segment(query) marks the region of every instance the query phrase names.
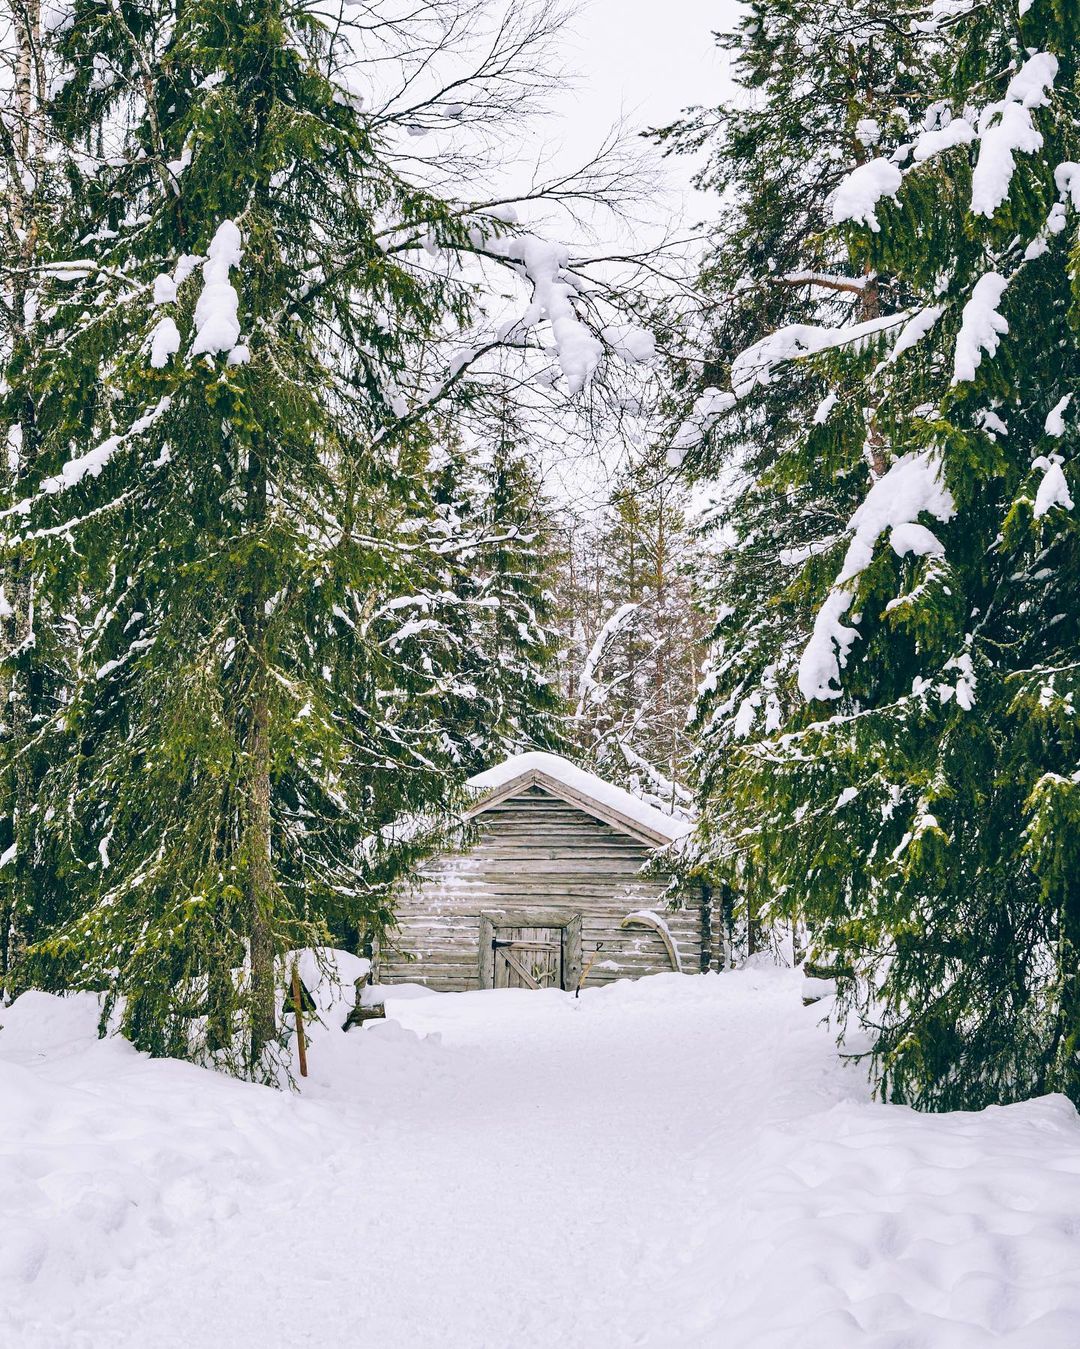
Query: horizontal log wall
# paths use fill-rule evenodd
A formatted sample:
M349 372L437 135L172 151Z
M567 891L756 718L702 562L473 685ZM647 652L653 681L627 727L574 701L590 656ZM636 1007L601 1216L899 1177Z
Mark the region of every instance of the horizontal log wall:
M671 966L661 935L642 926L619 927L626 915L638 909L653 909L667 924L687 973L701 969L701 915L699 894L691 893L676 913L666 909L667 875L642 876L641 869L651 856L649 846L533 786L474 817L480 840L465 854L436 857L423 870L420 882L398 897L398 930L388 936L377 956L376 977L382 982L414 982L449 991L480 988L480 914L558 909L569 919L576 912L582 914L582 956L585 966L603 943L585 983L595 986L619 978L670 970Z

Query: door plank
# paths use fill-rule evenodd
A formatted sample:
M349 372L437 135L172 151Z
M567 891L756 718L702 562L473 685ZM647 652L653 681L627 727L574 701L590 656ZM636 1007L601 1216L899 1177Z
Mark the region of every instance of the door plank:
M541 986L517 959L508 948L499 948L497 953L514 972L524 981L526 986L532 989L539 989Z

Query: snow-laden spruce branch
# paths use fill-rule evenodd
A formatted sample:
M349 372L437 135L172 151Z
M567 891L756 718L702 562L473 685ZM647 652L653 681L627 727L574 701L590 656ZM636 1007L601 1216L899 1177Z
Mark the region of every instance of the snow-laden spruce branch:
M1011 79L1003 99L985 108L976 128L939 110L936 123L888 159L872 160L851 172L834 192L832 208L834 223L855 222L876 232L880 227L875 210L883 197L897 197L907 173L949 148L982 141L973 179L971 213L990 218L1008 195L1018 153L1035 153L1043 144L1031 111L1048 105L1058 61L1046 52L1033 54ZM858 631L842 621L854 598L854 583L870 562L876 542L886 532L897 555L940 556L944 550L936 537L916 520L924 512L945 523L955 508L942 482L940 458L931 450L900 457L875 483L847 526L853 538L843 567L815 619L814 632L799 661L799 688L808 700L840 697L840 675ZM859 345L904 325L890 352L871 376L877 377L932 330L947 306L933 305L835 329L797 323L777 330L738 355L731 365L731 392L707 388L673 437L670 453L674 461L708 434L715 422L755 388L770 382L778 366L842 346ZM1011 277L992 271L978 279L964 301L954 352L953 386L972 381L984 357L993 357L1009 325L998 309ZM1035 503L1040 515L1057 505L1073 508L1059 458L1043 456L1033 465L1044 472ZM1072 201L1080 170L1062 164L1055 175L1062 201ZM1053 415L1048 420L1048 435L1061 419ZM1039 255L1029 244L1024 261ZM911 169L900 168L910 157Z
M33 496L26 497L0 512L0 520L18 516L28 516L37 502L65 491L77 485L87 476L98 477L115 454L133 440L142 435L167 413L172 404L171 397L165 396L153 407L139 417L123 431L109 436L89 451L66 462L58 474L46 478ZM104 509L110 508L116 503L109 503Z
M979 142L980 147L972 177L971 212L990 219L1007 198L1019 153L1032 154L1042 148L1043 138L1033 122L1032 111L1048 106L1059 66L1055 55L1036 51L1010 80L1003 99L984 106L975 127L964 116L953 116L946 105L937 111L934 125L922 131L916 139L901 146L888 158L871 159L848 174L834 192L832 207L833 223L853 222L880 231L877 209L883 198L897 199L907 173L954 147ZM909 168L902 167L910 159Z
M710 387L698 396L689 414L676 430L670 444L669 459L676 467L687 450L700 443L720 419L757 388L769 384L779 369L790 362L845 348L859 349L897 329L905 330L916 316L914 311L905 311L838 328L808 324L790 324L773 332L739 353L732 362L730 370L731 391Z

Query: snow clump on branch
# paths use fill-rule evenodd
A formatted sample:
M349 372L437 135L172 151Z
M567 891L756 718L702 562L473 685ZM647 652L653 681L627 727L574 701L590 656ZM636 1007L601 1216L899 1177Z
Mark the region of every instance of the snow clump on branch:
M237 315L239 304L237 293L229 279L231 269L239 266L242 256L242 235L233 221L226 220L221 223L211 243L203 269L203 288L195 309L195 335L191 355L231 352L239 341L240 329Z
M473 243L479 250L508 261L533 287L532 301L520 319L506 326L500 334L501 339L511 338L515 332L526 332L546 319L550 324L561 369L571 394L581 393L598 366L603 354L602 342L578 316L574 304L579 288L569 269L570 263L568 248L527 234L513 237L489 237L475 229Z
M1008 283L1006 278L995 272L984 274L975 285L962 313L961 327L957 336L954 363L953 385L973 380L984 352L992 358L996 354L1001 336L1009 331L1008 322L997 309Z
M152 368L161 369L166 366L171 356L179 350L181 341L179 331L173 319L167 316L160 320L153 330L151 336L151 348L150 363Z
M833 197L832 212L834 224L850 221L867 225L875 234L880 231L880 225L875 211L879 203L885 197L895 199L902 184L903 176L898 166L889 159L877 158L857 167L840 184Z
M942 481L940 459L931 451L915 451L900 457L872 487L847 526L854 535L834 587L816 617L813 633L801 657L798 674L799 689L806 701L841 697L840 677L857 632L840 621L853 601L851 583L870 565L876 543L887 529L890 534L890 544L897 555L942 555L943 547L931 530L916 522L924 512L945 523L955 515L955 502Z
M1058 64L1056 57L1047 52L1039 52L1031 56L1010 82L1004 99L985 108L979 122L981 149L972 177L972 213L990 218L1007 198L1015 166L1016 152L1035 153L1043 146L1043 137L1034 124L1030 110L1048 105L1048 91L1057 76Z
M1038 488L1033 508L1034 519L1040 519L1054 507L1072 510L1074 505L1062 467L1061 457L1057 454L1049 456L1038 456L1033 462L1033 468L1044 470L1044 475Z

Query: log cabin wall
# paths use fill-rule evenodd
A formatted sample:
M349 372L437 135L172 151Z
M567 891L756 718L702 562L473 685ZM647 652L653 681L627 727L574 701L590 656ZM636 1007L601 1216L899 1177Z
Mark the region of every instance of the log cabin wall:
M451 992L487 986L481 963L491 958L491 927L503 915L539 928L580 915L580 946L563 970L563 986L576 987L579 971L572 965L578 958L587 970L587 987L673 968L662 934L643 926L620 927L624 917L637 910L652 910L668 929L685 972L696 973L702 968L702 920L700 892L689 892L676 912L667 909L667 874L644 877L639 873L652 854L652 845L595 817L582 808L533 785L484 807L473 819L479 839L466 853L434 857L421 872L421 881L398 897L398 929L387 937L376 955L376 977L381 983L412 982ZM482 928L488 949L482 951Z

